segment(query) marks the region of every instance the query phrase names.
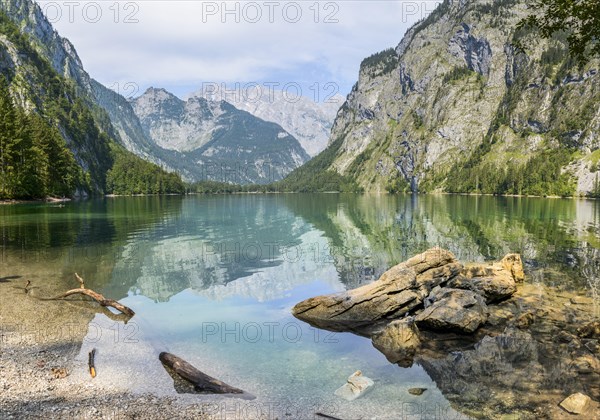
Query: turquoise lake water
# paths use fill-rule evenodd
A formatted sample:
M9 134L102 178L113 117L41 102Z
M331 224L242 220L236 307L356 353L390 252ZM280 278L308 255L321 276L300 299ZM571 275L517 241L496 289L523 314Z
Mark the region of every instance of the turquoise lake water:
M91 345L108 355L117 343L126 355L105 359L115 372L131 377L123 381L131 391L175 395L172 384L158 366L149 367L147 355L169 350L189 361L202 370L255 396L257 400L218 399L219 408L242 418L313 418L315 411L342 418L466 418L459 404L450 400L421 366L405 368L390 364L372 345L369 339L350 334L317 330L291 316L290 310L297 302L315 295L341 291L374 281L385 269L431 247L440 246L451 250L462 261L492 261L512 252L521 252L529 274L542 284L596 297L600 240L600 202L580 200L446 196L390 196L320 194L258 195L116 198L52 205L0 206L0 260L6 273L13 267L22 275L55 272L57 277L40 279L40 288L48 281L71 285L74 271L86 278L86 285L135 309L136 315L129 324L117 326L118 339L107 340L107 331L115 326L105 315L95 315L77 359L81 361ZM359 399L348 403L333 394L356 369L375 381L375 387ZM140 364L157 372L157 377L135 378L120 364ZM408 388L423 387L429 390L422 396L409 395ZM94 340L98 327L105 332L103 339ZM181 398L210 400L204 396L188 395Z

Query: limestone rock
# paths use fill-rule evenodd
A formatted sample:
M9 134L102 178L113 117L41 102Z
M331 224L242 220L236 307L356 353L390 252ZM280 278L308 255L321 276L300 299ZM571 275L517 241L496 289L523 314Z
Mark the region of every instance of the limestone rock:
M584 412L587 408L591 400L587 395L578 392L573 394L566 398L559 404L562 408L570 413L575 414L580 414Z
M381 331L372 336L372 342L373 346L383 353L391 363L396 363L403 367L408 367L412 366L414 356L420 344L419 332L413 318L407 318L394 321L389 324Z
M335 395L336 395L349 401L353 401L365 393L367 389L374 385L373 380L367 377L363 376L360 370L354 373L348 377L347 383L342 386L335 391Z
M468 333L472 333L482 324L486 322L488 315L488 310L484 300L480 295L472 291L466 290L447 288L438 288L432 292L428 298L428 302L434 302L429 304L426 309L415 317L418 326L425 328L437 330L448 330Z
M457 58L462 58L469 69L485 76L489 74L492 58L492 52L489 41L484 38L476 38L471 32L471 27L463 22L460 28L450 40L448 46L448 52L453 56Z
M333 330L345 330L349 328L371 325L375 322L384 318L400 317L417 307L430 292L433 287L443 284L460 273L462 266L455 258L451 252L437 248L433 248L406 261L388 270L376 282L342 293L313 297L297 304L293 309L294 316L315 326Z
M452 280L448 284L449 287L471 290L481 295L485 298L487 303L497 302L508 298L514 294L517 290L516 283L523 281L524 277L523 266L519 254L508 254L499 262L490 265L480 264L473 264L465 267L461 275Z

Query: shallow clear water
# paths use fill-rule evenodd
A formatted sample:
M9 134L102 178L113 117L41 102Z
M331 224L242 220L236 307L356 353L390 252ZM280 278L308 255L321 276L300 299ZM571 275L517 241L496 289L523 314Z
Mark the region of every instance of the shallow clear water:
M8 276L13 271L36 279L41 289L47 281L71 285L74 271L86 278L86 285L133 308L138 313L128 326L118 326L119 338L102 342L92 339L97 329L90 327L79 358L93 345L108 354L115 343L127 350L130 365L138 362L148 370L154 362L147 357L166 350L185 358L202 370L258 397L253 403L237 406L229 400L227 409L237 411L240 418L253 418L258 411L270 418L306 418L318 411L344 418L457 418L459 414L424 370L418 365L406 369L388 363L368 339L351 334L316 330L290 316L291 307L307 297L353 288L377 278L385 269L435 245L450 249L462 261L495 260L510 252L520 252L534 281L597 297L600 223L600 203L592 201L452 196L370 196L323 194L319 195L263 195L118 198L57 205L0 206L0 275ZM376 382L370 393L351 403L332 395L356 369ZM155 391L160 394L174 393L168 377L159 369L156 378L130 379L131 391ZM103 314L90 321L108 331L113 326ZM417 397L406 392L411 387L429 388L423 396ZM56 273L55 278L42 277L40 269ZM110 359L116 373L123 360ZM560 271L560 277L547 274Z

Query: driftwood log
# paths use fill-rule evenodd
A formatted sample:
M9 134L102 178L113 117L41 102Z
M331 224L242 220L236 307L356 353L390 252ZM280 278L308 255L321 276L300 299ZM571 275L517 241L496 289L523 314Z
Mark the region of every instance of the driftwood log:
M166 366L174 371L179 376L192 384L196 392L202 393L223 394L243 394L244 391L231 386L205 374L197 369L189 363L182 359L172 354L163 351L159 356L160 361Z
M130 318L134 316L135 312L128 307L114 300L105 298L102 294L96 292L90 289L85 288L84 280L76 273L75 274L76 279L80 282L80 288L70 290L60 295L49 298L37 298L41 300L58 300L75 295L84 295L90 297L103 307L111 307L119 311Z

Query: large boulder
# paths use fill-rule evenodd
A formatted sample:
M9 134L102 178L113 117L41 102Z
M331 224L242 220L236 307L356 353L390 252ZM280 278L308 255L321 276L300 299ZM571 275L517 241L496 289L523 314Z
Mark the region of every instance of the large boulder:
M425 302L425 309L415 317L415 321L420 328L446 331L453 331L465 333L472 333L488 320L488 308L482 296L472 291L459 289L447 288L435 288Z
M463 268L451 252L438 248L433 248L406 261L388 270L375 282L346 292L314 297L298 303L293 309L294 316L315 326L326 329L342 331L370 325L385 318L399 318L421 305L424 299L435 286L442 285L459 274Z
M371 337L373 346L383 353L391 363L396 363L403 367L410 367L413 363L413 359L420 344L419 331L412 317L390 322L383 330L376 333Z
M515 281L508 271L493 271L490 269L483 271L481 267L466 267L462 275L456 277L448 283L448 287L461 289L470 290L484 297L487 303L497 302L508 298L514 294L517 290ZM478 275L476 276L472 275L475 271Z

